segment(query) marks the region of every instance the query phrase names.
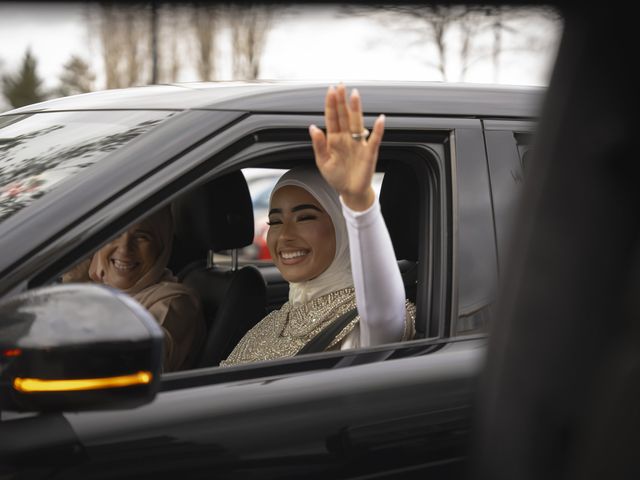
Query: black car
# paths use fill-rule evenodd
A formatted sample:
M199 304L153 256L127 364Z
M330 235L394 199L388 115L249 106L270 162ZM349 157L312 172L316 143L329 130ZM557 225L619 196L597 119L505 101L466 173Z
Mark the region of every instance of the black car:
M527 166L527 154L545 90L538 88L413 83L355 84L364 99L365 122L371 123L380 112L388 116L377 169L383 176L379 199L408 295L417 305L416 338L410 341L354 350L312 353L281 360L231 367L217 366L248 328L287 299L288 286L271 263L239 261L237 251L253 242L253 212L243 170L253 168L285 169L314 162L307 126L322 125L326 84L284 83L187 84L143 87L92 93L37 104L0 114L0 358L2 405L0 421L0 478L156 478L175 474L191 478L395 478L419 475L443 477L464 471L470 442L471 402L484 356L500 266L508 250L508 232ZM58 285L61 275L131 224L170 203L177 227L170 266L181 280L198 290L207 315L209 349L192 370L160 375L161 331L126 295L97 285ZM80 388L76 380L126 378L129 385L104 383ZM25 380L55 381L58 388L21 388Z

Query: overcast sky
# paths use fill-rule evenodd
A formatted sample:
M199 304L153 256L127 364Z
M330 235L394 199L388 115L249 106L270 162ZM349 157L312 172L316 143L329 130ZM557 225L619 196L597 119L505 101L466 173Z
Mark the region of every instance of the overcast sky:
M442 80L440 74L428 64L430 52L420 40L419 34L404 26L383 23L372 15L361 17L340 13L339 7L308 7L296 4L291 11L275 18L266 42L261 65L261 77L268 79L319 79L335 81L364 80ZM17 69L26 49L30 46L38 62L38 70L48 88L56 87L63 65L73 53L88 60L98 75L96 89L104 88L99 51L94 38L92 42L83 15L83 3L62 3L0 2L0 74L11 73ZM472 67L464 80L469 82L532 85L547 85L555 54L561 26L543 21L525 21L514 26L514 35L505 37L506 46L519 42L518 35L533 34L544 40L548 46L541 51L507 50L501 57L499 75L495 75L489 61L479 62ZM220 65L218 79L231 79L230 43L223 38L219 40ZM459 81L457 58L454 54L449 59L451 81ZM180 81L197 81L195 71L187 69L181 73Z

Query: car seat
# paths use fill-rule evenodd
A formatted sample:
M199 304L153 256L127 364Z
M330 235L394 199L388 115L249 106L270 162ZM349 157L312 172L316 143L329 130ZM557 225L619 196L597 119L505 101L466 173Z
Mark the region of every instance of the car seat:
M207 326L207 336L196 364L196 368L218 365L222 359L226 358L244 334L264 316L266 297L265 283L259 270L251 265L237 268L237 250L252 243L254 234L253 208L246 181L241 171L237 171L215 179L176 200L173 205L177 250L176 255L184 259L189 257L190 250L201 257L182 267L178 274L178 279L196 291L201 299ZM213 262L214 252L232 250L232 265L217 265Z
M415 303L416 299L419 252L420 200L419 184L415 170L408 164L400 162L389 162L385 172L380 191L380 199L381 211L391 238L395 254L402 275L406 297ZM417 336L424 335L424 326L416 325Z

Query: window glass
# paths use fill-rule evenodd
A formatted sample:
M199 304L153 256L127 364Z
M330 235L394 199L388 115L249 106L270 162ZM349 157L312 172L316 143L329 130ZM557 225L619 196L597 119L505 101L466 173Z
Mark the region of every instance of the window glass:
M253 205L254 215L254 240L252 244L242 249L239 253L240 258L244 260L255 261L259 261L271 263L271 258L266 243L269 200L271 192L277 181L286 171L285 169L253 168L248 168L242 170L248 185Z
M88 167L159 123L174 113L165 111L91 111L87 112L50 112L31 114L0 116L0 222L5 220L37 198L42 197L63 180Z

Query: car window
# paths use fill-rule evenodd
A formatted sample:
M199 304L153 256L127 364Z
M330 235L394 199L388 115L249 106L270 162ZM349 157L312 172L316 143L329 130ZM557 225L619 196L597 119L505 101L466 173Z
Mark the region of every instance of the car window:
M252 244L242 249L239 253L241 260L259 261L271 263L271 258L266 243L268 212L269 203L271 192L277 181L286 171L286 169L256 168L246 168L241 171L246 179L252 201L254 216L254 240Z
M174 113L166 111L91 111L87 112L50 112L31 114L0 116L0 222L5 220L37 198L41 197L54 188L61 181L88 167L159 123Z
M245 212L254 207L251 195L243 184L271 184L260 187L270 192L279 177L293 166L314 161L307 150L302 155L300 147L287 144L264 155L261 149L236 152L220 165L220 158L214 158L216 167L203 178L198 164L198 176L185 175L181 180L193 182L192 187L183 190L170 201L176 227L168 267L178 280L194 291L203 306L205 320L215 342L210 342L224 358L251 326L270 312L281 307L288 300L288 284L270 260L242 258L237 250L220 250L214 246L218 240L228 249L251 242L251 236L244 224L254 222ZM392 145L383 152L378 164L381 171L375 174L373 185L376 194L383 197L382 213L390 233L407 298L416 306L416 339L437 337L441 334L440 323L431 322L431 318L442 319L448 300L443 294L433 301L431 292L434 284L442 285L446 270L440 270L448 256L443 204L446 177L443 166L446 158L443 140L446 134L437 133L432 137L411 137L417 144L411 148ZM261 277L248 288L241 288L233 296L222 288L217 288L218 280L230 276L229 272L255 272ZM55 274L70 277L77 265L84 275L72 281L86 281L87 268L78 256L73 264L55 266ZM105 245L105 240L117 238L130 226L132 218L128 217L110 227L109 237L100 237L100 245ZM259 180L258 172L243 165L263 165L271 170L269 181ZM213 205L241 205L247 205L237 213L224 207L216 210ZM217 310L232 318L233 322L218 322ZM259 310L255 316L239 312L245 307ZM239 325L238 332L225 331L225 325ZM220 298L234 303L232 307L220 306ZM438 241L432 241L434 231L438 236ZM207 157L199 156L198 161L207 161ZM231 201L240 190L238 201ZM227 342L218 349L216 343ZM256 268L243 269L246 264ZM381 193L383 178L386 186ZM251 297L263 297L261 302ZM216 359L210 366L216 365L220 362Z

